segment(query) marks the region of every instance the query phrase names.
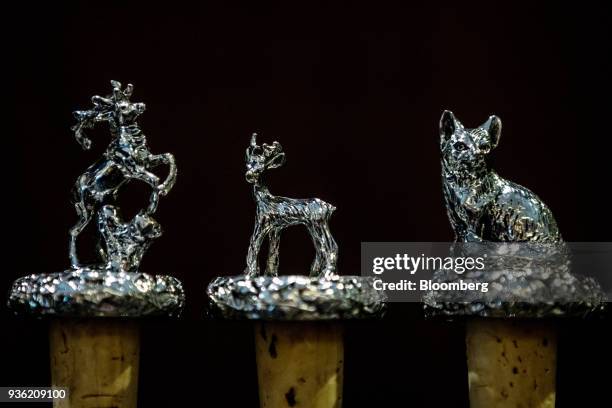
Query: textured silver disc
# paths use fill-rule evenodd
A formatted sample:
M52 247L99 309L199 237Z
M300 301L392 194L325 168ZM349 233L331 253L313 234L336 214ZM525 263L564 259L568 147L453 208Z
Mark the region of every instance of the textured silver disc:
M17 279L13 284L7 305L18 314L70 316L81 317L131 317L154 316L179 316L184 304L184 292L180 281L170 276L156 275L134 272L119 272L84 268L56 273L30 275Z
M249 278L243 275L226 277L218 277L208 286L207 293L210 299L210 310L213 315L225 318L295 321L350 319L381 317L385 310L385 294L374 289L371 278L356 276L341 276L331 279L291 275L274 277L264 276Z

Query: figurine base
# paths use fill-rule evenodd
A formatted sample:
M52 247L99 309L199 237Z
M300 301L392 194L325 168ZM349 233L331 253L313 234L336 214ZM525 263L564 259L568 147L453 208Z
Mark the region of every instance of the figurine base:
M271 277L262 276L251 279L243 275L231 277L218 277L208 286L207 293L210 299L210 311L213 316L232 319L274 320L283 321L307 321L352 319L381 317L385 310L385 294L373 288L373 278L357 276L340 276L332 279L314 278L295 275Z
M97 408L101 407L136 408L139 366L139 327L134 322L111 319L86 320L56 319L51 322L50 334L51 377L53 386L68 388L68 398L54 401L54 408Z
M476 285L487 285L487 291L433 290L424 295L425 314L430 317L447 317L468 316L502 318L538 318L576 317L581 318L599 314L605 307L605 293L597 281L591 277L573 273L570 248L564 243L549 243L527 242L519 243L497 242L487 243L458 243L452 248L456 256L476 256L487 257L486 268L469 270L459 274L452 270L438 270L432 275L432 280L437 283L455 284L459 282Z
M541 322L518 322L499 319L474 319L467 323L466 334L467 358L470 407L474 408L505 407L525 407L554 408L556 392L555 382L556 372L556 355L557 345L555 328Z
M344 348L341 322L256 322L255 327L255 338L260 404L260 408L273 408L301 406L315 408L341 408L342 402Z
M13 283L8 302L9 308L19 314L83 317L130 317L153 316L179 316L184 304L184 292L180 281L170 276L160 275L156 276L138 272L116 272L104 270L84 268L56 273L30 275L18 279Z

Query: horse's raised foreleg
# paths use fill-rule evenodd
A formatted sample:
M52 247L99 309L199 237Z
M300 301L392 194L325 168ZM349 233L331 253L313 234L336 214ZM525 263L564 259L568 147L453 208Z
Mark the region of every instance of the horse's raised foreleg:
M156 212L158 206L159 200L159 191L155 190L151 193L149 205L146 210L147 214L152 214Z
M153 214L156 210L158 205L160 192L159 187L159 178L154 174L150 172L145 170L141 170L130 175L130 178L138 179L146 183L151 186L153 190L150 197L150 202L146 212L149 214Z
M150 168L155 167L161 164L169 165L169 171L168 175L162 184L161 183L158 187L161 195L164 196L172 189L175 183L177 174L177 169L175 160L174 156L170 153L163 153L165 154L153 155L149 156L148 161Z

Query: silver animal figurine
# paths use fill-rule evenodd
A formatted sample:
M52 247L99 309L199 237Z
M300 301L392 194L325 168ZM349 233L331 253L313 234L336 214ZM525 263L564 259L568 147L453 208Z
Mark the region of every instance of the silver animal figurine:
M338 253L338 247L332 236L327 222L336 208L332 205L317 198L311 199L294 199L276 196L272 195L262 182L262 175L265 170L279 167L285 162L285 156L279 143L258 145L256 139L257 134L253 134L250 145L246 151L246 180L253 185L253 192L256 205L256 218L254 231L250 241L248 252L246 273L247 277L253 277L259 275L258 254L264 238L269 237L269 252L265 271L266 275L278 276L280 234L283 229L295 225L303 225L308 229L314 244L316 255L311 267L310 276L330 279L336 276L336 265Z
M477 128L469 129L465 128L450 111L444 111L440 121L440 145L442 160L442 177L444 194L448 215L458 242L470 242L493 241L512 242L533 241L547 243L560 242L562 239L551 211L547 207L534 193L524 187L502 178L487 165L487 157L498 144L501 132L501 120L496 116L490 116L486 122Z
M115 200L122 185L131 180L141 180L153 188L145 215L150 215L156 210L160 196L165 196L174 185L177 172L174 156L169 153L154 155L149 151L145 136L135 120L145 111L145 104L129 102L134 87L129 83L123 91L120 82L110 81L113 88L112 95L106 97L96 96L92 97L93 109L73 112L77 122L71 129L80 145L87 151L91 146L91 140L85 136L84 130L91 128L100 121L109 123L112 140L101 159L92 165L78 178L73 191L75 208L80 220L70 230L70 243L69 255L72 268L77 270L82 266L77 256L76 245L77 238L98 211L103 218L108 216L109 207L103 210L102 206ZM169 166L169 173L166 179L160 183L160 178L149 170L163 164ZM102 259L110 259L113 265L115 255L103 252L108 250L108 241L106 248L102 247ZM132 264L128 267L131 270L138 266ZM117 248L113 252L119 253L123 251ZM100 231L104 235L111 236Z
M106 247L101 251L101 255L106 264L105 268L108 270L131 272L136 272L144 254L149 247L153 239L160 237L162 234L161 226L148 214L144 211L140 211L130 222L126 223L122 221L118 208L111 205L105 205L98 212L98 227Z

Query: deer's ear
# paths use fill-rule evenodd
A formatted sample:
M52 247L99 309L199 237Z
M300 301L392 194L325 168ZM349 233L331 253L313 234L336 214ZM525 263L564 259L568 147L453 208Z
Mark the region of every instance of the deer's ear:
M281 153L277 155L276 155L268 161L266 163L266 168L270 169L277 168L283 165L285 161L285 153Z
M440 121L439 127L440 137L440 142L443 143L447 141L455 132L458 126L458 123L454 115L451 111L445 110L442 115Z
M492 114L488 119L481 127L483 129L487 131L489 135L490 140L491 148L492 149L496 147L499 141L501 134L502 123L500 118Z

